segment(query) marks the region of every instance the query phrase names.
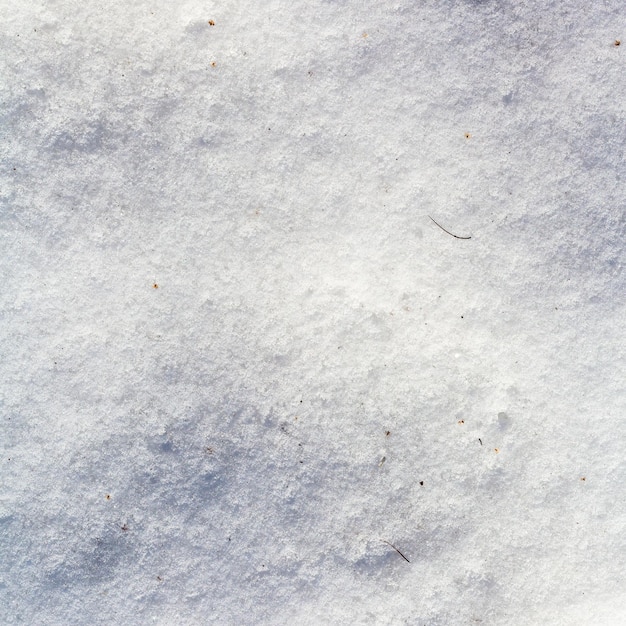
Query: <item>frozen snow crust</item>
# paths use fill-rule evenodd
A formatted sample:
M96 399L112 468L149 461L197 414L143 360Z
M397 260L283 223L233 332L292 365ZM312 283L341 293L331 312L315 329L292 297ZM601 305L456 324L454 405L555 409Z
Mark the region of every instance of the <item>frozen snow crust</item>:
M1 291L0 330L0 602L3 624L69 625L322 624L493 625L626 623L624 277L626 107L624 6L622 1L405 0L164 2L2 1L0 188Z

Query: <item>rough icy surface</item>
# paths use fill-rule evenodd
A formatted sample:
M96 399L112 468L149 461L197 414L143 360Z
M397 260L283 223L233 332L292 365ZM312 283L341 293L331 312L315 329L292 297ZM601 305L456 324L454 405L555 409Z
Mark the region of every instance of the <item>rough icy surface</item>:
M625 256L626 34L622 1L481 0L140 2L2 1L0 73L0 298L0 604L5 624L67 625L222 624L594 625L626 623L626 509Z

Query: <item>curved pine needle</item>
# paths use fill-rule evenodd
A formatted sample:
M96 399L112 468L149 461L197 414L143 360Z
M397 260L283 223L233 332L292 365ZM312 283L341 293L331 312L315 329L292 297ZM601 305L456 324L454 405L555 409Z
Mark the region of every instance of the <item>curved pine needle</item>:
M460 239L466 240L471 239L471 236L460 236L452 233L446 229L437 222L430 216L428 216L439 228L448 234L455 238Z
M387 544L393 548L404 560L410 563L409 559L397 548L394 545L387 541L381 539L382 542Z

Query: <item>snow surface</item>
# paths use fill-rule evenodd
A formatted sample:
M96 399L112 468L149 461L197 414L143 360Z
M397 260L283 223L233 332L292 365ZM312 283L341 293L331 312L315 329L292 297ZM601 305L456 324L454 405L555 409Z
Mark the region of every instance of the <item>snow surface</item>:
M552 0L347 0L127 2L1 0L1 353L0 621L4 624L68 625L223 624L593 625L626 623L626 493L625 258L626 32L622 0Z

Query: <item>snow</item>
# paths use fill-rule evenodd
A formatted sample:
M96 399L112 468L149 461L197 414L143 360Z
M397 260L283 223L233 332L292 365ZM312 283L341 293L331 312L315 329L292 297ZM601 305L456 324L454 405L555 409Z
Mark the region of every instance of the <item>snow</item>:
M621 1L397 0L166 2L2 2L0 235L1 239L0 410L0 603L5 624L394 624L425 625L625 624L626 501L624 345L626 193L623 182L626 133L623 8Z

